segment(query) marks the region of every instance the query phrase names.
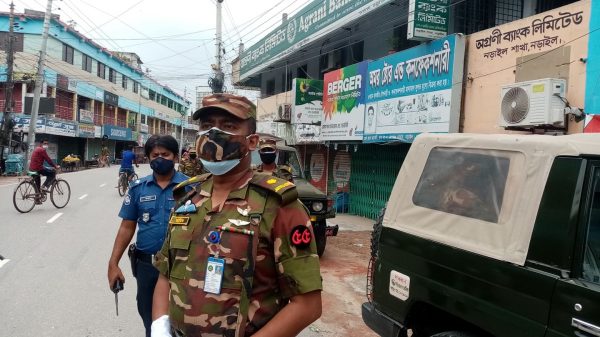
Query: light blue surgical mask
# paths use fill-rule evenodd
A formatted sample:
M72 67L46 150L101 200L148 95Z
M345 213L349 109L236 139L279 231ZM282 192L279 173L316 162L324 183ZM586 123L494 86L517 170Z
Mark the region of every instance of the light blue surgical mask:
M204 167L211 173L216 176L224 175L230 171L238 165L241 161L241 159L235 159L231 160L219 161L215 162L202 159L200 159Z

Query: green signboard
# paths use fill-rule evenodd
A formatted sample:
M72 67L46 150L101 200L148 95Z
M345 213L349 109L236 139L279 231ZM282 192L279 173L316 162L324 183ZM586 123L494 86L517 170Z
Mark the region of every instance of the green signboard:
M298 13L290 18L260 41L249 48L243 53L240 59L240 79L243 80L267 67L276 61L302 48L308 44L323 36L392 1L393 0L313 0Z
M293 79L292 90L293 95L292 100L293 104L292 109L291 124L320 124L322 117L323 84L323 81L311 79Z
M449 11L448 0L410 0L409 5L409 16L408 21L407 38L411 40L416 40L420 41L438 39L447 35L449 18Z

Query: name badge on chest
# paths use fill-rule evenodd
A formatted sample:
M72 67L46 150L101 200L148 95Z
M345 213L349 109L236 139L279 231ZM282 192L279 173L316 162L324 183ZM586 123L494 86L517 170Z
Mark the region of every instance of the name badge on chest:
M140 201L138 202L142 203L145 202L154 201L158 198L157 197L156 195L150 195L148 196L144 196L140 197Z
M206 273L205 278L204 291L208 293L217 294L217 295L221 293L221 288L225 265L225 260L221 258L209 257L207 263Z

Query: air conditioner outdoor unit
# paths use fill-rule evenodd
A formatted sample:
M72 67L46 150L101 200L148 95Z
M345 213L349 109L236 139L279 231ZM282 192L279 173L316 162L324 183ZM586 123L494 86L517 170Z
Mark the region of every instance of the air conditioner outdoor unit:
M501 87L501 112L499 124L502 127L532 127L544 125L551 125L557 127L564 127L564 123L565 119L564 110L566 106L566 81L562 79L556 79L549 78L537 80L517 83Z
M278 105L277 114L277 115L274 121L283 122L290 122L291 118L291 104L285 103Z

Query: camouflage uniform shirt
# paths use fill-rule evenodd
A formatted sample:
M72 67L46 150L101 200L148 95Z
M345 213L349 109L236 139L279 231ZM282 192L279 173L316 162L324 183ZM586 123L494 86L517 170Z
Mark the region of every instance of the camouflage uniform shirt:
M271 175L288 181L293 183L293 178L292 174L288 172L285 168L286 168L286 165L277 165L275 170L271 173ZM259 164L255 169L257 172L262 173L264 172L263 164Z
M191 160L193 159L182 159L182 161L180 162L178 170L189 177L194 177L198 175L201 175L206 173L201 162L197 159Z
M230 193L220 210L211 205L212 179L206 175L190 179L187 183L202 181L200 186L179 200L178 205L190 199L197 209L187 214L172 214L168 235L154 265L170 282L169 314L172 328L186 336L250 336L261 328L287 304L290 297L322 289L319 263L314 238L306 248L300 248L291 244L292 232L299 226L306 227L312 235L311 223L304 206L298 201L295 187L292 183L264 174L249 172L237 188ZM203 291L208 257L218 252L218 257L226 260L221 292L218 296ZM209 236L219 226L250 230L255 234L234 233L221 230L220 244L211 243Z

